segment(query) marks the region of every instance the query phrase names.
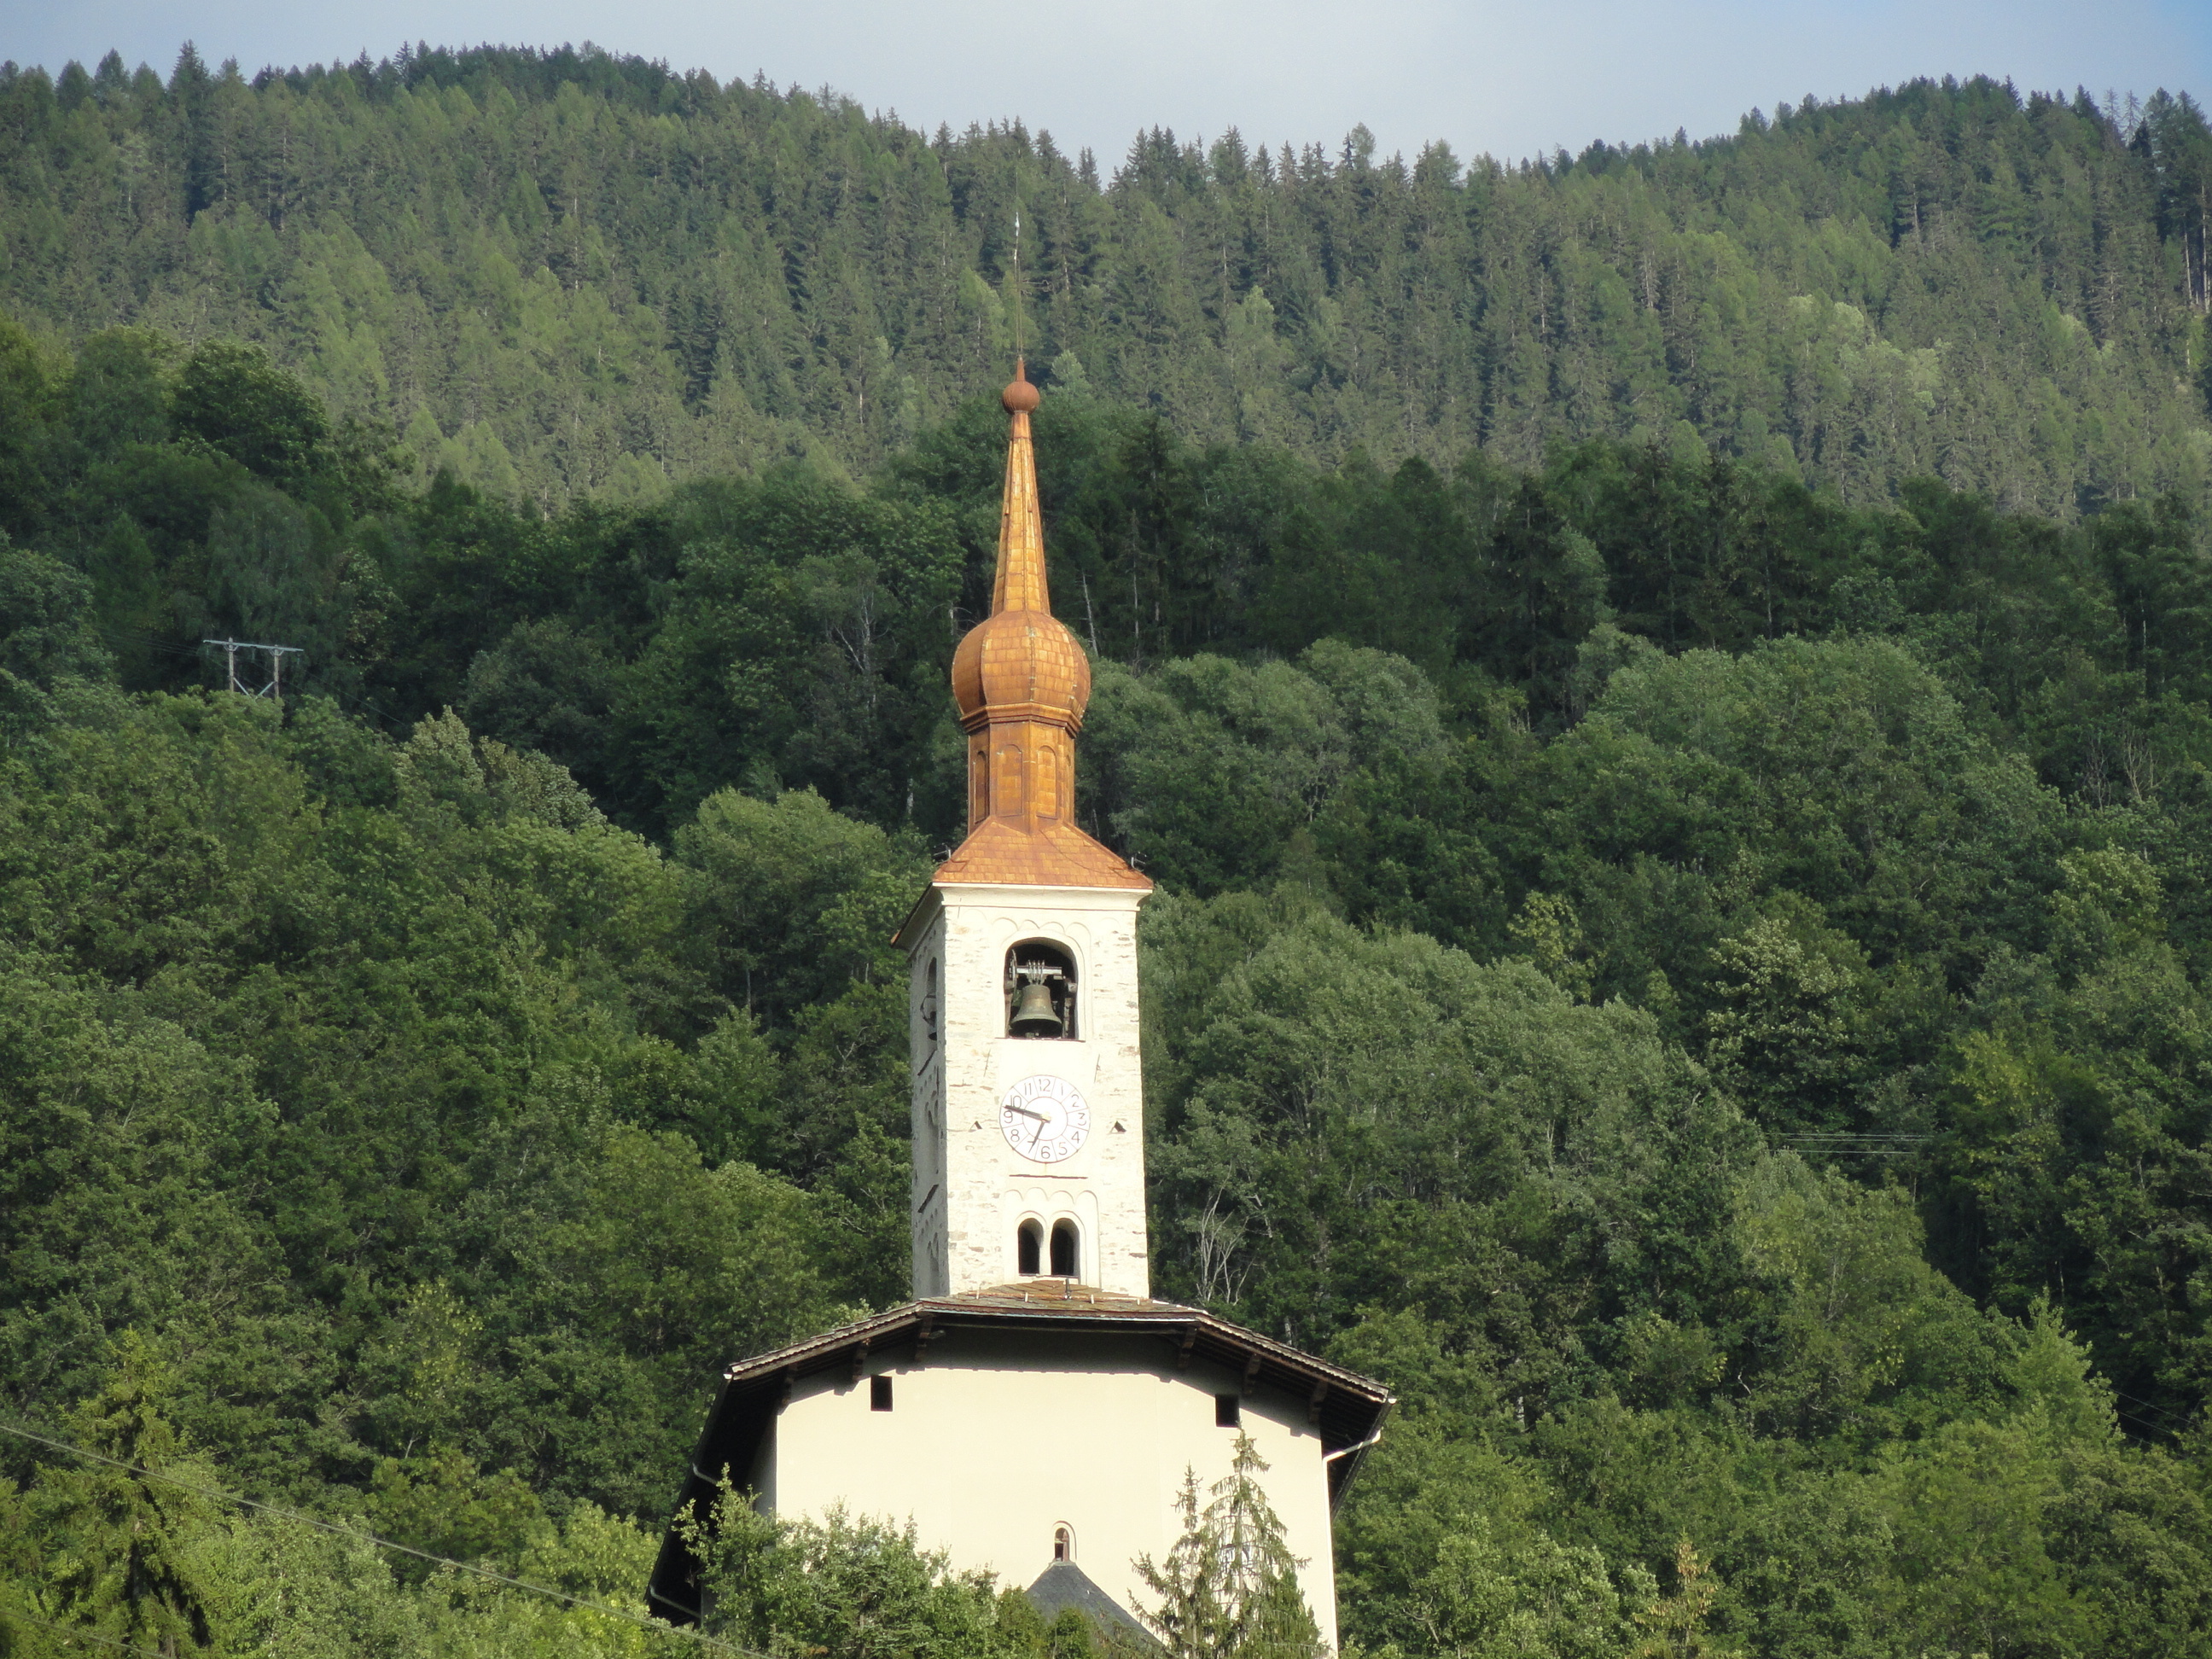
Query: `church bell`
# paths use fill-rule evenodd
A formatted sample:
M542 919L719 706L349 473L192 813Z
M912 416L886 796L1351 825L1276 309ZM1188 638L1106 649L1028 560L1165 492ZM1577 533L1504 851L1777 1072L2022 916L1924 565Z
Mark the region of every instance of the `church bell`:
M1057 1036L1062 1032L1063 1021L1054 1007L1049 987L1040 981L1029 981L1022 985L1009 1029L1018 1036Z

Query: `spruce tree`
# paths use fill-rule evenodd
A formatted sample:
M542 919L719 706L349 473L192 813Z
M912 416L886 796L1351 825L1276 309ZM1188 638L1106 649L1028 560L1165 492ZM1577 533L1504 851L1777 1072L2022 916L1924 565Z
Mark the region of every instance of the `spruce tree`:
M1317 1625L1297 1585L1298 1561L1289 1553L1282 1526L1258 1478L1269 1468L1248 1434L1238 1433L1231 1474L1213 1484L1203 1508L1196 1474L1188 1469L1176 1505L1183 1519L1183 1531L1162 1563L1146 1553L1136 1563L1139 1577L1159 1600L1157 1607L1136 1609L1174 1659L1317 1659L1325 1651Z
M103 1389L70 1414L69 1440L101 1459L47 1473L31 1496L35 1526L48 1547L45 1571L45 1609L55 1622L103 1644L160 1653L168 1659L216 1651L218 1621L211 1588L195 1561L194 1544L220 1523L210 1501L180 1480L198 1484L182 1437L161 1410L168 1370L149 1341L131 1332L121 1340L118 1370Z

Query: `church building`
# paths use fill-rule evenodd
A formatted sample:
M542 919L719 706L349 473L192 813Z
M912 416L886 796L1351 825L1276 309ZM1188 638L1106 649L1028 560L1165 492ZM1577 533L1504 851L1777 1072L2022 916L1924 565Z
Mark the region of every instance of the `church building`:
M1091 688L1085 652L1050 611L1030 422L1040 395L1019 372L1002 396L1011 427L992 613L957 646L951 684L967 738L969 833L923 892L896 937L910 963L913 1300L867 1319L730 1367L678 1498L679 1516L710 1500L725 1472L770 1512L818 1516L831 1508L915 1524L920 1543L1050 1603L1133 1609L1141 1597L1135 1559L1166 1559L1182 1530L1175 1504L1188 1468L1205 1487L1227 1474L1240 1429L1270 1467L1264 1480L1323 1638L1336 1643L1330 1516L1392 1401L1378 1383L1199 1310L1152 1298L1146 1210L1136 921L1152 883L1075 823L1074 747ZM684 1621L702 1614L695 1561L672 1529L650 1582L655 1611Z

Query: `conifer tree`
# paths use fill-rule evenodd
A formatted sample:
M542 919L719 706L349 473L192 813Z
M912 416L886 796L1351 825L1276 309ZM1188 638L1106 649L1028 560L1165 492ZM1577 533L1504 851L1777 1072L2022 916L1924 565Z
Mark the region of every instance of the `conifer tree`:
M178 1481L188 1448L162 1410L169 1370L152 1343L131 1332L120 1342L118 1369L107 1385L69 1417L69 1439L104 1461L48 1473L31 1495L34 1522L49 1546L45 1572L45 1609L55 1621L102 1644L159 1653L167 1659L216 1651L219 1623L213 1589L194 1559L194 1542L220 1524L209 1501Z
M1722 1644L1706 1627L1720 1586L1686 1534L1678 1540L1675 1556L1677 1594L1656 1601L1638 1616L1638 1622L1650 1633L1632 1651L1632 1659L1736 1659L1736 1650Z
M1269 1468L1248 1434L1238 1433L1231 1474L1213 1484L1202 1508L1197 1476L1188 1469L1176 1505L1183 1518L1183 1531L1163 1562L1142 1554L1135 1564L1139 1578L1159 1600L1157 1607L1136 1609L1174 1659L1317 1659L1323 1650L1319 1629L1297 1583L1298 1565L1285 1542L1283 1524L1269 1503L1258 1477Z

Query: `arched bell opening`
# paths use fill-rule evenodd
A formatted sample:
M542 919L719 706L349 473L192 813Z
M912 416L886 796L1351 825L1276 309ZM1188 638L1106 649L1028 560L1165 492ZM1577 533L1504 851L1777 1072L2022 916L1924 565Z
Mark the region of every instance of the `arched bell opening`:
M1070 1220L1061 1219L1054 1223L1050 1237L1050 1273L1054 1277L1073 1279L1080 1278L1079 1236L1076 1224Z
M1046 940L1034 939L1016 944L1006 953L1005 979L1007 1035L1017 1038L1072 1040L1078 1036L1078 988L1074 957L1066 948Z
M1053 1559L1056 1561L1073 1561L1075 1558L1075 1545L1072 1528L1064 1524L1054 1527L1053 1541Z
M1031 1219L1022 1222L1018 1229L1017 1243L1017 1272L1021 1276L1038 1276L1042 1272L1043 1251L1043 1231L1040 1222Z

